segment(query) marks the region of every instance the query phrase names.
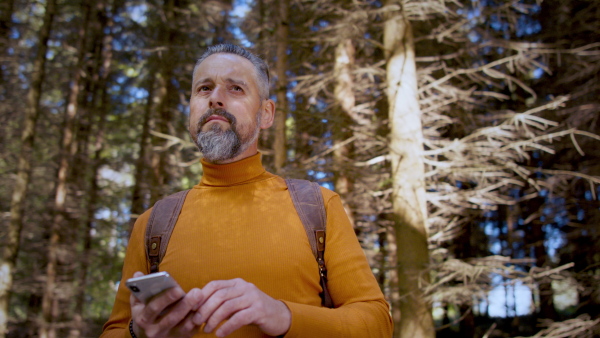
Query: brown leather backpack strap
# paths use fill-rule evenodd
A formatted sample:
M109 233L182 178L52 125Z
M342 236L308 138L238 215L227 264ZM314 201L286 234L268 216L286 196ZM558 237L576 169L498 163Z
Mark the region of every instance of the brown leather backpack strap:
M314 255L319 267L320 280L323 291L321 295L322 305L332 309L334 305L328 290L327 283L327 269L325 265L324 257L326 233L326 213L322 193L318 184L306 180L292 179L286 179L286 184L295 207L304 227Z
M150 273L158 272L159 265L165 255L168 243L186 197L189 190L185 190L168 196L156 202L152 210L146 229L146 245L147 257L149 264L149 269Z

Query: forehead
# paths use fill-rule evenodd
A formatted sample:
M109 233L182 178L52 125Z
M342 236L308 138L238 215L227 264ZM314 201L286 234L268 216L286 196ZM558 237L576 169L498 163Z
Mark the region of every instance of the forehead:
M226 53L216 53L206 58L197 68L193 75L194 81L202 79L209 79L214 81L220 79L235 79L249 81L256 85L256 71L254 65L247 59L238 55Z

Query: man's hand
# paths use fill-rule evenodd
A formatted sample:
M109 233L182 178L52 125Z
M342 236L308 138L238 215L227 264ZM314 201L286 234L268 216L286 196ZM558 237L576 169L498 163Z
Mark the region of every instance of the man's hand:
M291 312L283 302L273 299L252 284L240 279L220 281L213 281L207 284L201 291L201 306L193 317L193 321L196 326L206 322L204 333L212 332L222 321L227 320L215 333L218 337L224 337L243 326L253 324L257 326L266 334L272 336L284 335L288 330L291 324Z
M192 319L199 306L201 297L201 293L199 289L193 289L186 294L180 286L176 286L165 291L151 298L146 304L131 295L130 300L134 331L139 338L170 337L191 337L198 329ZM142 272L135 272L134 277L144 276Z

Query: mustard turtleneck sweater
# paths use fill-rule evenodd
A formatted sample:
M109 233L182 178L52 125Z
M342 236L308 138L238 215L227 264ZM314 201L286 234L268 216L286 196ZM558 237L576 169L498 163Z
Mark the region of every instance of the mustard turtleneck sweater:
M280 177L266 172L261 163L259 154L234 163L219 165L202 162L204 173L200 183L189 192L160 266L160 271L168 271L186 292L195 287L201 288L210 281L240 278L252 283L272 297L284 301L291 311L292 323L286 337L391 337L392 325L388 306L373 275L337 194L322 187L327 214L325 259L328 270L328 284L336 309L321 308L318 267L302 224L293 205L284 180ZM151 211L146 211L136 222L128 244L121 280L112 313L101 337L129 337L128 325L130 318L129 292L123 283L137 271L148 272L144 240L146 224ZM245 326L228 337L265 337L263 333L255 326ZM195 337L215 335L200 332Z

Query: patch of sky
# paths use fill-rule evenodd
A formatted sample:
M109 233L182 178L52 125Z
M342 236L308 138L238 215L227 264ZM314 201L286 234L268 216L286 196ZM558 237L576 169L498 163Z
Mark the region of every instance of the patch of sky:
M247 14L251 11L251 6L250 8L251 1L247 0L235 0L233 3L233 7L230 14L233 24L230 30L234 37L239 41L241 45L248 48L252 47L252 43L248 39L240 27L243 20Z
M134 98L139 99L143 99L147 98L148 94L148 92L146 89L142 88L132 87L129 91Z
M499 241L494 241L490 246L490 252L495 255L499 255L502 253L502 249L501 242Z
M94 218L98 220L103 220L101 219L108 220L109 220L111 215L110 209L104 207L100 207L96 212Z
M127 81L127 77L126 77L122 75L118 76L117 76L115 80L118 84L122 84L126 82Z
M321 46L319 45L315 45L313 48L313 52L317 53L318 52L321 50Z
M484 224L484 231L487 236L496 237L498 237L500 233L500 229L491 221L486 221Z
M541 31L541 25L539 21L535 20L529 15L520 15L517 21L517 29L516 33L517 37L521 37L531 35L537 33Z
M517 281L513 284L504 285L504 281L501 276L495 275L492 279L492 283L497 285L488 293L488 313L490 317L504 317L521 316L530 314L532 310L532 294L531 289L520 281Z
M10 39L19 39L21 36L20 31L15 28L14 27L10 29L9 36Z
M335 188L332 182L320 182L319 185L324 187L330 190L335 191Z
M112 44L113 49L116 51L121 51L123 50L123 46L121 42L117 39L113 39Z
M320 99L317 101L316 108L320 111L324 111L328 108L328 104L324 101Z
M286 94L287 99L291 101L295 101L295 96L293 92L289 91L287 91Z
M311 176L315 178L316 180L320 180L328 177L328 174L324 172L311 170L308 170L307 173Z
M178 108L185 116L189 116L189 104L180 104L179 106L178 104Z
M126 10L127 13L129 13L131 20L132 20L142 26L146 26L147 19L146 14L148 9L146 4L144 3L140 3L142 4L136 4L132 6L129 6Z
M585 217L585 211L583 209L579 209L577 212L577 220L579 221L583 221Z
M544 242L548 256L555 258L556 252L560 248L565 244L564 235L560 230L554 227L547 226L545 227L546 231L546 238Z

